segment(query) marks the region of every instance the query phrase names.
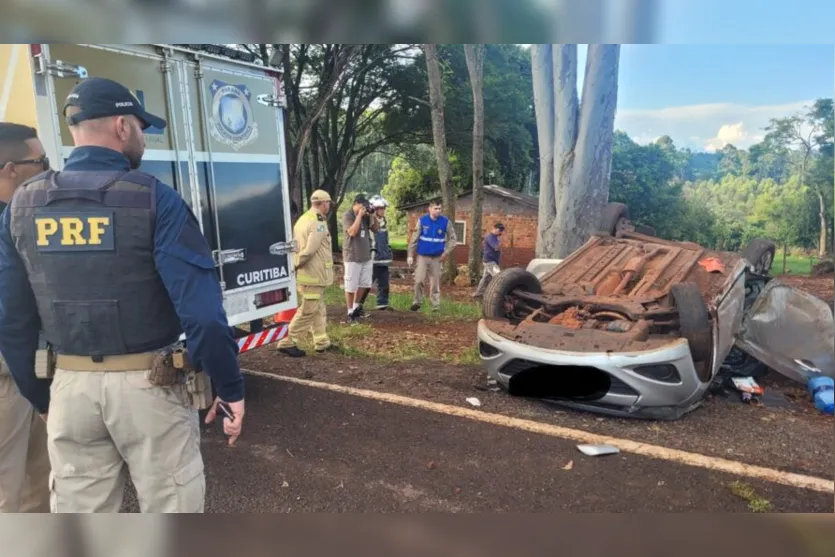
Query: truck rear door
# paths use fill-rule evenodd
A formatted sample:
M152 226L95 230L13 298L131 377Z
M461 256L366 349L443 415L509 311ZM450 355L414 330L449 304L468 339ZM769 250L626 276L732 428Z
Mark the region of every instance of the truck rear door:
M192 68L192 96L194 158L201 187L201 197L207 200L204 230L208 234L228 300L246 301L252 292L281 292L292 282L291 234L284 148L283 116L275 101L278 93L276 80L261 70L235 67L218 60L199 58L189 64ZM274 302L283 301L277 293Z

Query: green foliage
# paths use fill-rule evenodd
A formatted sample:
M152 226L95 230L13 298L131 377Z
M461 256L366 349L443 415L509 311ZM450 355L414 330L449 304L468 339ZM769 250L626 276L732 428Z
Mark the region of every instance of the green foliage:
M485 113L484 180L521 191L527 182L537 156L530 56L528 50L512 44L487 44L485 48L483 87ZM454 188L459 192L470 189L472 181L472 146L473 104L463 44L437 45L444 81L444 110L446 138L451 159ZM431 120L428 105L422 104L386 117L386 126L399 126L409 129L415 144L403 147L399 153L420 176L409 176L410 188L404 185L402 166L391 170L397 175L389 177L389 184L396 180L403 204L434 195L438 181L432 146ZM428 81L424 56L419 55L415 63L401 77L403 90L420 86L419 98L428 100Z
M672 231L671 227L672 221L669 217L669 208L677 202L681 192L681 185L678 180L673 180L677 173L678 157L671 140L662 144L639 145L633 141L623 131L616 131L614 137L612 170L610 188L610 201L628 204L632 220L638 223L652 225L658 234L668 237Z
M633 221L653 226L659 236L679 240L691 240L707 246L730 251L742 249L753 238L768 238L781 245L809 250L820 246L821 204L823 202L828 236L832 237L833 207L835 203L835 163L833 159L833 99L820 99L804 113L785 118L772 120L764 140L746 150L727 145L716 153L692 153L688 149L678 150L668 136L662 137L653 144L639 145L622 132L616 132L614 137L610 200L628 203Z

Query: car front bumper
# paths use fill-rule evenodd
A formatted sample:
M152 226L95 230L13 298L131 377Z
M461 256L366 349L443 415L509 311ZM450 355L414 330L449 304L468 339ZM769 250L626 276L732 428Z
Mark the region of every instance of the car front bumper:
M596 369L608 375L611 382L609 389L593 399L545 399L566 406L616 416L655 419L676 419L699 406L709 385L698 380L686 339L676 339L659 349L637 352L613 353L584 353L545 349L509 340L490 330L485 319L478 322L479 353L490 378L496 380L503 389L509 389L514 375L535 367L548 366L554 374L560 374L560 367L570 366ZM679 378L677 382L665 382L650 378L634 370L646 366L659 366L667 364L676 367Z

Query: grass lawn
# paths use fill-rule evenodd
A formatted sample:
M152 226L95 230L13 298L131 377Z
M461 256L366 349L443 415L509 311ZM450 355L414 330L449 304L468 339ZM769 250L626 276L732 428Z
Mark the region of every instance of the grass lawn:
M406 250L408 247L408 240L406 236L390 236L389 241L390 245L393 250Z
M812 267L819 262L819 258L815 257L792 255L787 255L786 260L786 274L795 275L808 275L812 272ZM779 249L776 254L771 273L773 275L779 275L783 274L783 254Z
M329 319L327 325L328 334L333 342L338 345L344 354L352 356L369 357L389 361L403 361L431 357L451 364L478 365L480 360L475 339L471 343L463 342L452 349L438 350L437 335L429 335L424 332L412 332L408 326L392 330L390 334L381 334L380 329L374 329L368 322L349 325L338 320ZM420 309L422 321L432 323L445 323L454 327L455 321L472 323L481 317L480 305L469 301L455 301L443 298L439 312L432 312L427 304ZM344 292L338 285L333 285L325 290L325 301L328 306L345 307ZM409 293L391 293L389 302L396 310L407 312L413 300ZM303 349L312 351L312 344L309 338L305 338L300 344ZM372 293L366 302L366 307L375 307L376 299Z
M461 320L476 321L481 318L481 305L475 302L463 301L454 301L446 298L442 295L441 299L440 310L436 312L431 311L431 307L427 300L419 311L424 317L431 321ZM413 301L411 293L398 293L392 292L389 297L390 306L399 311L408 311ZM327 288L325 292L325 298L327 306L345 306L344 291L336 284ZM376 304L376 297L372 291L365 303L365 307L373 308Z

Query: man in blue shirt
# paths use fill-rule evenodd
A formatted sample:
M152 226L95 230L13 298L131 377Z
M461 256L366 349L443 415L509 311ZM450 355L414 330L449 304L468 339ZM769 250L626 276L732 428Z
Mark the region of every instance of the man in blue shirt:
M18 390L0 355L0 513L35 512L40 513L49 512L49 494L48 489L50 468L47 447L46 424ZM0 213L11 200L15 191L21 184L49 167L49 162L35 129L18 124L2 122L0 126Z
M483 295L492 277L499 273L501 270L499 266L501 252L500 239L506 227L501 223L496 223L493 228L492 232L486 235L483 241L483 275L473 295L474 298L481 298Z
M210 251L192 212L173 189L138 171L145 149L143 129L165 127L165 121L146 112L126 87L107 79L87 78L74 87L63 109L75 146L61 173L42 173L20 187L0 219L0 349L21 392L47 420L49 454L53 472L51 487L52 512L118 512L129 471L143 512L203 512L205 483L200 445L198 415L192 396L196 384L177 372L173 380L158 375L160 356L185 332L189 350L187 361L210 376L219 395L207 413L207 423L216 419L219 401L227 404L233 418L223 421L231 445L239 437L245 412L243 380L237 359L237 348L222 305L222 293ZM35 358L40 330L57 355L52 385L35 377Z
M407 253L407 263L409 267L416 263L414 278L414 299L409 311L418 311L422 305L424 284L428 275L430 285L430 300L433 311L440 311L440 284L442 273L442 264L454 250L457 244L457 238L454 227L447 217L442 215L442 204L437 200L431 200L428 206L428 212L419 218L416 224L409 243Z

